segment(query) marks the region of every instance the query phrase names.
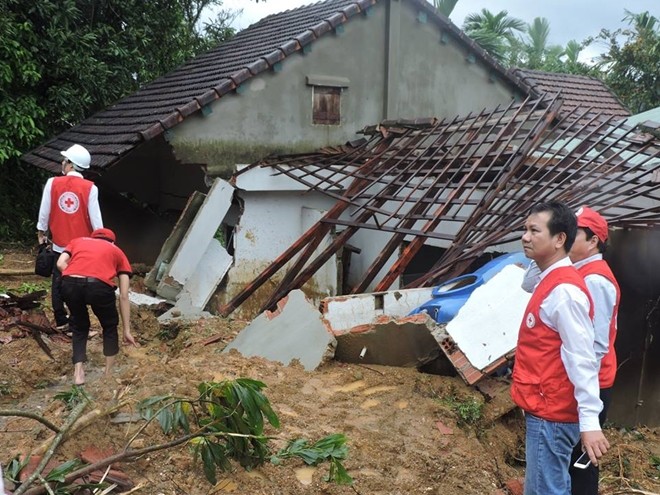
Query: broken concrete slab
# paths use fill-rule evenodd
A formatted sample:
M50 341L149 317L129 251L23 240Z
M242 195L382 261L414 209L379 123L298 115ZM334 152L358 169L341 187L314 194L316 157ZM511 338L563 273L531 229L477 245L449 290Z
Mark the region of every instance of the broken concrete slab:
M377 317L384 315L395 318L407 316L411 311L432 297L432 288L418 288L414 289L398 290L344 296L328 297L321 302L321 310L324 318L334 334L349 333L354 328L360 325L370 324L375 321Z
M345 362L406 367L420 367L439 358L442 353L431 332L437 324L425 313L400 318L385 316L380 316L370 323L357 326L350 330L336 335L337 341L336 359Z
M191 195L185 207L170 234L163 244L160 252L153 267L145 277L144 282L146 287L155 292L157 291L158 285L164 274L168 272L170 261L176 252L202 204L206 195L198 191L194 191Z
M470 385L475 384L490 374L497 371L513 358L521 319L530 295L520 288L524 270L516 265L509 265L489 281L474 291L454 319L447 324L440 325L434 329L433 334L441 349L461 377Z
M234 189L229 183L221 179L216 179L180 243L179 247L173 255L169 265L163 265L167 272L162 274L157 290L157 294L173 301L190 278L198 272L207 270L208 265L205 255L208 251L210 244L217 244L222 247L214 237L217 231L230 207ZM217 280L214 289L221 280Z
M175 306L184 310L187 308L204 308L210 299L218 284L223 278L231 267L233 259L216 239L212 239L202 257L202 261L199 268L191 275L178 296Z
M501 357L515 349L517 342L518 332L525 308L531 296L521 288L524 269L515 265L508 265L490 280L475 290L453 320L448 323L446 328L448 333L474 367L481 370L485 368Z
M297 360L309 371L316 369L319 365L334 356L336 340L323 323L321 315L315 306L308 301L301 290L294 290L276 304L278 308L275 312L266 311L253 320L222 352L228 352L234 348L246 357L257 356L289 365L293 360Z
M418 367L435 360L442 355L438 345L431 333L437 324L425 313L408 316L409 312L431 297L432 288L421 288L325 298L321 305L324 321L328 328L337 338L336 359L347 362L408 367Z
M129 290L128 294L130 303L136 306L149 309L157 309L162 308L165 304L170 305L171 303L165 299L151 296L147 294L136 292ZM119 293L118 288L115 292L118 297Z

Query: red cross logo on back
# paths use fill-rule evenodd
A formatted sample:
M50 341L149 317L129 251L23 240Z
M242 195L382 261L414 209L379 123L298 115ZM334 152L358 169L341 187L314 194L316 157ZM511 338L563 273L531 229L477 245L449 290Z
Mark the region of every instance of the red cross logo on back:
M76 194L68 191L61 195L58 199L58 205L61 211L68 214L72 214L78 211L80 205L80 201Z

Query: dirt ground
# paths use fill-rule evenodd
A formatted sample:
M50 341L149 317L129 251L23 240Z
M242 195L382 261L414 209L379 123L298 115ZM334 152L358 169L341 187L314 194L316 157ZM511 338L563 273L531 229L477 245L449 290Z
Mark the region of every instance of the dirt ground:
M487 402L480 417L470 424L461 419L456 405L485 401L483 394L465 385L460 378L425 374L414 369L351 365L332 360L313 372L256 358L244 358L236 352L220 353L247 322L221 318L205 319L180 328L160 327L153 312L145 310L132 312L132 331L142 345L138 349L122 347L113 378L105 381L101 376L103 361L100 336L89 339L86 392L96 408L108 408L118 393L129 403L121 411L130 414L138 400L164 393L195 398L199 382L249 377L266 383L265 392L280 420L280 429L268 428L273 452L294 438L315 441L330 433L343 433L348 439L349 453L344 465L354 480L353 486L340 486L323 481L329 465L307 468L301 460L290 459L278 466L269 462L249 473L237 464L212 487L205 479L201 465L194 462L188 445L149 454L119 466L139 488L134 493L173 495L233 494L434 494L441 495L510 493L511 481L524 476L524 433L521 413L516 409L494 420ZM62 338L45 338L55 358L51 360L21 328L0 329L0 358L0 410L18 409L40 414L60 426L69 414L61 401L53 399L57 393L70 390L73 378L70 343ZM601 466L601 494L660 493L660 431L656 428L625 429L610 424L605 433L613 446ZM67 441L57 450L57 461L72 459L91 446L120 452L142 423L115 424L103 417ZM48 429L31 419L0 416L0 463L6 465L15 454L28 452L49 437ZM30 275L0 276L0 291L24 292L49 286L48 280ZM0 271L32 268L33 253L18 249L4 249L0 251ZM157 428L147 428L131 446L139 448L167 441ZM213 335L223 335L217 343L203 346L203 341ZM48 297L43 304L46 315L51 316ZM141 287L139 277L131 282L134 288Z

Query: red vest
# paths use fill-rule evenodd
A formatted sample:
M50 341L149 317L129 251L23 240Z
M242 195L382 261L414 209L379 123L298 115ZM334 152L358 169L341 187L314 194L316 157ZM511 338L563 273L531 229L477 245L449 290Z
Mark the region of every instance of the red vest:
M65 246L74 238L90 235L93 230L88 210L89 195L94 182L79 177L67 175L62 177L54 177L51 186L51 204L49 220L49 228L51 232L53 242L60 246Z
M617 319L620 300L620 288L607 262L603 260L598 260L582 265L578 270L583 277L594 274L602 276L612 283L616 289L616 300L610 322L609 335L609 348L608 352L602 359L600 365L599 380L600 388L609 388L613 386L615 379L617 367L617 360L614 346L617 332Z
M525 411L548 421L561 422L578 422L578 406L574 396L574 387L569 379L560 354L561 340L559 333L543 323L539 314L541 304L556 286L563 283L575 285L589 297L590 305L589 317L593 318L593 307L584 279L573 266L555 268L541 281L533 293L525 311L525 315L520 328L516 352L511 393L514 402Z

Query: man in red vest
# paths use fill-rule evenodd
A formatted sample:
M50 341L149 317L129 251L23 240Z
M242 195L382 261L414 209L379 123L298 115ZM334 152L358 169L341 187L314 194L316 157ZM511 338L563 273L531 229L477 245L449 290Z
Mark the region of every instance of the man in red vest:
M599 416L600 426L604 424L611 399L611 390L616 376L617 362L614 346L617 330L617 318L620 299L620 288L608 264L603 258L608 237L608 223L599 213L588 207L584 206L577 211L577 236L569 254L572 262L584 279L594 304L594 327L595 333L594 350L600 366L599 378L600 388L600 397L603 403L603 408ZM597 466L591 464L584 470L572 465L583 452L579 443L574 450L570 470L572 495L598 495L598 485L599 471Z
M83 178L82 171L89 169L91 160L89 152L82 146L76 144L61 152L64 157L62 164L62 177L49 178L43 190L37 225L38 243L42 244L48 241L47 232L50 231L53 253L57 258L72 239L83 236L89 236L94 229L104 227L98 200L98 190L94 183ZM61 296L61 273L54 262L52 277L51 299L56 326L60 329L65 329L70 322Z
M90 320L87 307L90 305L103 330L103 352L106 357L105 376L109 377L116 357L119 351L118 332L119 316L117 312L115 278L119 281L119 304L124 342L136 346L138 345L131 334L130 323L129 279L132 274L131 266L122 250L115 245L115 235L112 230L105 228L93 230L91 237L78 237L68 244L56 263L63 274L62 283L62 295L70 310L75 324L72 336L74 372L74 384L81 385L85 382L83 363L87 360L86 349L90 325Z
M575 239L577 228L576 217L566 204L551 201L535 205L526 220L522 242L526 256L534 261L541 273L522 320L518 338L511 391L514 402L524 410L526 422L526 458L525 495L569 495L571 491L569 468L572 450L580 440L592 463L597 465L599 458L607 452L609 444L601 430L598 417L603 405L599 398L598 367L594 349L593 311L589 293L583 278L571 263L568 254Z

